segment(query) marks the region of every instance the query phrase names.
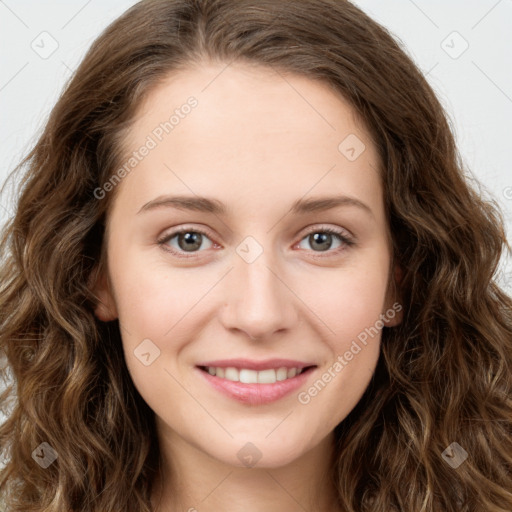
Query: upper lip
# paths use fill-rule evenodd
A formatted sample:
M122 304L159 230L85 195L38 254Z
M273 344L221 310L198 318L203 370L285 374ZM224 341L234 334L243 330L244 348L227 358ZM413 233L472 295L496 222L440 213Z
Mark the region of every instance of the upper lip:
M315 365L312 363L303 362L289 359L280 359L276 358L272 359L262 360L261 361L245 359L226 359L202 362L196 366L213 367L223 367L225 368L230 367L248 369L259 371L261 370L272 369L283 367L290 368L296 368L300 369Z

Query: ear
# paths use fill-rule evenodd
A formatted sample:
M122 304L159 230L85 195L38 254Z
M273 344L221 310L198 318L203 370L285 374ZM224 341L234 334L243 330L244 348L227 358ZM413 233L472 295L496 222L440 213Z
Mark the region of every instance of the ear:
M383 316L383 320L386 327L393 327L399 325L403 319L403 305L399 291L402 278L402 269L397 263L394 268L392 279L388 288L387 296L385 306L385 311L382 312Z
M99 320L106 322L114 320L118 318L118 314L107 271L97 268L95 268L90 276L88 284L90 289L94 295L96 300L96 305L94 309L94 313Z

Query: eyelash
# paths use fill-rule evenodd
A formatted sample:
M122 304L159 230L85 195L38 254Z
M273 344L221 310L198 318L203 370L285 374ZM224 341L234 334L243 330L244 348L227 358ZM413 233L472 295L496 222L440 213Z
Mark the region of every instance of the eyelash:
M205 236L211 240L209 233L200 229L187 227L183 227L165 235L157 240L158 245L162 247L162 249L180 258L188 259L197 257L198 252L203 252L201 251L191 252L190 255L184 255L184 252L169 248L170 247L165 244L178 235L185 233L197 233ZM334 254L336 255L350 247L355 245L355 241L345 235L344 231L339 230L329 227L319 227L321 228L316 228L304 234L304 236L299 240L298 244L308 236L314 233L326 233L336 235L344 246L337 248L338 249L325 251L330 257ZM324 258L328 256L322 256L319 254L312 257ZM324 251L315 251L321 253Z

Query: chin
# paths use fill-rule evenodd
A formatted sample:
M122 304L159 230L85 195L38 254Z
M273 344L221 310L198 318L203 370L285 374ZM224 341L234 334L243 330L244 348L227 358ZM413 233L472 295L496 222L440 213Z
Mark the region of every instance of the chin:
M253 441L247 440L251 438L245 437L243 441L233 441L220 452L210 453L212 457L227 465L242 468L264 468L269 469L282 467L292 463L303 455L306 450L302 450L303 446L299 440L293 444L293 439L287 438L288 443L284 444L277 436L275 440L266 439L261 436L255 436Z

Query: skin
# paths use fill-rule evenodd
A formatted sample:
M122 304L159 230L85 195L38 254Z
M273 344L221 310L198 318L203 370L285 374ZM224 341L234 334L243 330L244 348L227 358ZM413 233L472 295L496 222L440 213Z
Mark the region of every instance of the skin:
M333 512L336 493L327 476L333 463L333 430L359 402L374 372L380 351L380 332L307 404L299 403L298 392L306 390L344 354L362 331L374 324L397 300L387 292L391 266L391 249L375 146L347 103L324 84L305 77L256 66L208 62L173 73L147 96L123 144L128 154L140 147L152 131L192 95L199 103L119 184L107 225L108 268L94 286L99 299L95 313L103 322L119 318L126 362L136 388L155 413L163 466L154 488L153 502L159 511L228 510L235 512L318 510ZM303 388L267 405L248 405L222 395L203 379L194 365L202 361L237 357L261 360L276 357L290 358L318 365ZM165 194L206 196L224 202L228 210L225 215L163 207L137 213L143 205ZM350 205L298 215L289 212L294 200L344 194L364 202L372 212ZM160 246L156 240L182 226L208 231L199 249L187 253L178 236ZM322 251L309 235L328 227L338 229L356 243L347 247L335 234ZM350 134L355 134L367 148L352 162L337 147ZM161 354L147 367L133 353L143 339L151 339ZM253 237L264 252L249 264L235 250L247 236ZM255 467L247 467L236 455L250 441L262 454ZM394 326L402 319L398 312L386 325ZM173 249L190 258L179 258L163 248Z

